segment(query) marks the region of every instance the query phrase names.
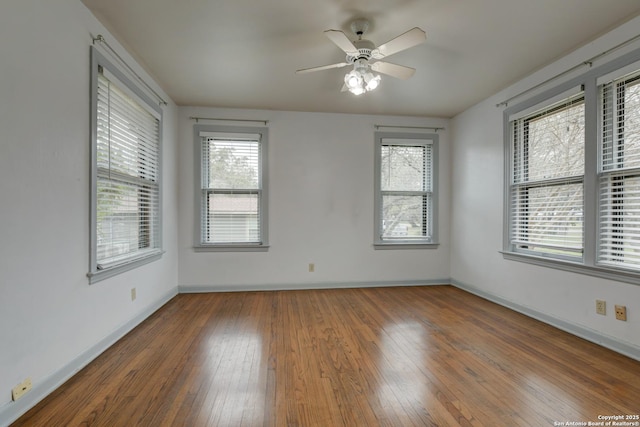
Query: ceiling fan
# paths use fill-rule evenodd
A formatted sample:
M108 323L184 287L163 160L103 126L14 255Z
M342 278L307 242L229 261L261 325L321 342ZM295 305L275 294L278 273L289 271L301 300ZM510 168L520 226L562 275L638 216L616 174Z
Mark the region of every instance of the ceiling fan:
M298 74L343 67L353 65L353 70L345 75L342 91L349 91L356 95L373 90L378 87L382 77L373 73L375 72L384 74L401 79L408 79L415 73L416 69L379 60L422 43L426 40L426 34L422 29L415 27L391 40L377 47L373 42L362 38L363 34L367 31L370 23L366 20L361 19L353 21L350 27L358 38L353 42L340 30L327 30L323 33L337 46L347 54L345 62L328 65L296 70Z

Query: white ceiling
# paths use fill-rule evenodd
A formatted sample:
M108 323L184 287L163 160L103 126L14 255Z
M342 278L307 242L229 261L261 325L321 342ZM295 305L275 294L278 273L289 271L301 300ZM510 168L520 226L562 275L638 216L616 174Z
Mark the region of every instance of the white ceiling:
M178 105L304 111L451 117L503 88L622 23L640 14L640 1L636 0L81 0L96 16L147 69ZM415 26L427 31L426 43L392 56L386 61L417 68L415 75L405 82L384 75L379 89L357 97L347 92L340 92L346 68L299 75L294 70L345 61L345 56L322 32L327 29L339 29L351 36L349 26L352 20L363 17L371 22L365 37L379 45Z

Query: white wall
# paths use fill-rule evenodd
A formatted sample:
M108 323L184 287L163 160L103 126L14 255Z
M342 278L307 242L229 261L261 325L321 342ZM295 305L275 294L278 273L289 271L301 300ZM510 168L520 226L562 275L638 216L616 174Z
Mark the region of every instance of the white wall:
M572 53L459 115L452 120L452 189L451 276L455 283L506 303L548 321L578 332L587 337L637 357L640 353L640 286L506 260L502 256L503 220L504 159L503 154L503 107L495 107L501 102L613 47L637 35L640 19L635 19L595 41ZM613 304L626 304L628 309L628 322L615 321ZM596 315L595 310L595 299L607 300L607 316ZM607 58L629 51L630 46Z
M414 126L448 126L448 120L401 117L198 108L180 108L179 130L180 142L179 284L182 290L229 289L257 289L378 284L410 281L421 282L446 280L449 276L449 145L448 130L440 131L440 245L438 249L407 250L373 250L374 124ZM268 252L197 253L193 251L194 235L194 181L193 122L189 116L269 120L269 224L270 248ZM308 263L315 263L315 273L308 273Z
M18 413L16 409L33 403L33 397L58 380L62 372L99 347L122 327L143 316L177 291L176 135L177 131L176 107L172 105L164 108L164 245L166 252L161 260L94 285L89 285L86 275L89 262L89 189L90 156L89 115L90 46L93 34L101 34L131 63L135 63L78 0L3 0L0 4L0 364L0 426ZM34 390L17 402L11 402L11 389L27 377L32 377ZM130 288L136 286L137 301L130 301Z

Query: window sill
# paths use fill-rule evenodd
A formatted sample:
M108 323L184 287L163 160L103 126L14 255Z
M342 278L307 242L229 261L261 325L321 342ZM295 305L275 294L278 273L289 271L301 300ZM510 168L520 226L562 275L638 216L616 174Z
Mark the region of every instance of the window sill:
M193 247L195 252L268 252L270 245L248 244L238 244L234 245L220 244L214 245L197 245Z
M164 251L154 251L154 252L144 257L134 259L108 268L92 271L86 274L88 275L90 285L136 268L160 259L164 253Z
M505 251L500 251L506 260L515 261L565 271L592 276L600 278L633 284L640 285L640 272L635 271L597 266L586 265L578 262L567 260L555 259L541 256Z
M399 249L437 249L440 243L415 243L403 242L391 243L387 242L381 243L382 242L373 243L374 249L378 250Z

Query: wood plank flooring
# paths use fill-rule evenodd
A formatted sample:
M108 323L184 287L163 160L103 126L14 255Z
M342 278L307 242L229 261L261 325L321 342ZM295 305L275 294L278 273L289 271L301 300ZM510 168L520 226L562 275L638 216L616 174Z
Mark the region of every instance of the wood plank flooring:
M599 421L598 416L640 414L640 363L450 286L192 294L180 294L12 425L19 426L327 426L553 426L557 423Z

